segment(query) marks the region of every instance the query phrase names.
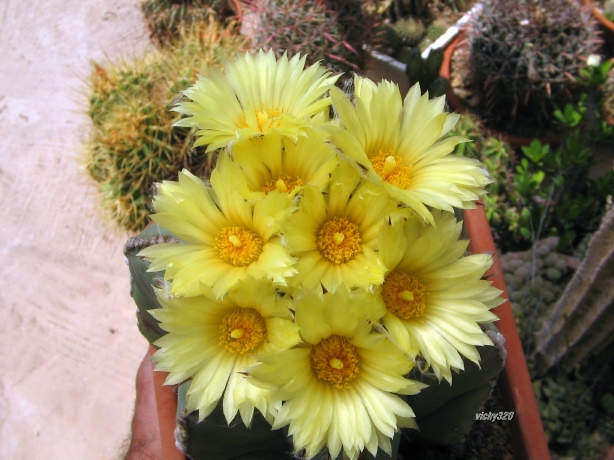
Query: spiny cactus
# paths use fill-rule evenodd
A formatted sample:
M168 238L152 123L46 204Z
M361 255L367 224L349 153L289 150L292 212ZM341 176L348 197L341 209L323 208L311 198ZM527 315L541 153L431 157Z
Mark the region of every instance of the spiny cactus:
M422 51L433 43L442 35L446 32L449 26L443 20L436 19L427 26L425 35L423 39L420 43L420 47Z
M206 27L185 35L177 44L161 52L154 52L134 61L108 66L94 64L91 80L91 92L88 111L93 123L93 131L86 147L85 160L87 170L94 179L100 183L103 194L103 204L120 227L130 231L138 231L146 225L149 212L149 195L153 184L165 179L176 178L177 172L183 168L188 168L196 174L205 174L210 166L204 151L192 149L192 133L188 129L171 127L180 115L169 110L181 91L193 83L203 64L214 65L242 50L245 41L211 19Z
M141 6L151 39L158 46L168 46L178 41L184 34L198 26L199 23L207 22L208 17L212 14L217 15L220 19L231 18L237 14L237 0L143 0Z
M309 64L322 60L324 65L338 71L357 71L363 69L365 58L363 44L372 40L375 24L375 16L364 11L359 0L252 0L247 4L254 17L254 24L251 28L252 44L255 48L272 49L278 56L286 52L291 56L298 53L307 54Z
M407 46L412 47L418 45L426 33L426 28L423 21L418 18L409 17L407 18L400 19L390 26L391 30L394 35L394 40L398 42L402 46Z
M472 20L469 32L470 47L468 86L482 98L476 109L489 125L498 129L530 136L552 128L553 110L573 101L578 89L577 79L588 55L597 52L600 43L591 13L576 0L486 0L481 13Z
M406 17L416 17L428 19L432 16L430 5L432 3L427 0L391 0L390 13L398 19Z

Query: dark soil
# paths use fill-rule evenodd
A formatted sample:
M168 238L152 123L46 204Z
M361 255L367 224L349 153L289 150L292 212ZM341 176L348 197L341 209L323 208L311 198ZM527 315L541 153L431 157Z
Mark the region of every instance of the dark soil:
M473 424L472 429L462 443L449 446L432 447L413 444L402 440L399 455L399 460L480 460L484 459L499 460L511 460L516 458L512 449L512 442L511 425L514 421L498 421L476 420ZM503 405L499 390L497 385L490 396L486 401L482 411L495 413L510 410Z

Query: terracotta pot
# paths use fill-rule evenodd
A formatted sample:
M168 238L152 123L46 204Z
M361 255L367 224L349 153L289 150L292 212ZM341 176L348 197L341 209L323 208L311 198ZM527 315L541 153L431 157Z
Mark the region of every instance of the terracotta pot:
M499 319L495 324L504 337L507 356L505 367L498 382L506 409L514 412L514 418L508 422L512 425L514 458L536 460L548 460L550 455L520 339L509 300L508 299L494 310ZM486 275L488 279L492 281L494 286L503 291L502 297L509 299L502 272L490 228L483 205L479 202L476 209L464 211L464 223L467 235L471 242L469 248L470 253L485 253L494 255L494 264ZM185 456L175 446L174 430L176 421L177 399L172 387L163 385L167 373L154 372L156 399L158 410L161 438L165 460L185 460ZM150 345L150 353L155 352L154 348Z
M461 32L444 50L444 55L440 72L440 76L452 82L452 57L457 47L465 43L467 39L464 33ZM530 144L534 137L528 137L520 136L496 130L485 126L484 131L490 136L506 140L511 146L525 146ZM457 95L451 85L446 94L446 98L451 108L457 113L463 114L469 112L469 110ZM552 135L540 136L539 138L542 143L553 144L561 142L562 134L550 134Z
M499 383L506 407L513 408L515 413L512 424L515 458L536 459L549 459L550 455L525 357L509 299L509 295L503 277L503 273L483 204L478 202L477 208L464 211L464 225L470 242L469 249L470 253L485 253L494 255L494 262L486 277L493 282L493 286L503 291L502 296L507 300L492 311L500 318L495 324L505 339L505 346L508 353L504 369L499 379Z
M177 397L173 386L163 385L168 373L162 372L152 371L153 373L155 394L162 447L163 457L164 460L185 460L184 454L178 450L175 444L174 430L176 425ZM154 346L150 344L149 350L150 357L156 350Z

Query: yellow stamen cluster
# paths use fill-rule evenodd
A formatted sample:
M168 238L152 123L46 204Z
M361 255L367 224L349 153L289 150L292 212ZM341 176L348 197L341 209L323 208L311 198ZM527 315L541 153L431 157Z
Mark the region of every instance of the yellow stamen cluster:
M405 273L393 272L386 276L382 289L382 297L388 310L401 319L406 320L417 318L424 314L426 303L426 288L418 279Z
M317 247L323 257L336 264L344 263L352 260L358 254L362 252L361 240L358 226L344 217L335 217L326 221L319 229L316 240Z
M347 387L349 383L357 377L359 372L359 357L355 347L350 342L346 337L332 335L322 340L312 348L310 355L311 368L315 376L319 379L330 383L339 389Z
M256 118L258 125L259 131L264 132L265 128L280 127L281 123L278 119L282 112L278 109L265 109L261 110L256 110Z
M256 233L251 230L240 227L223 227L215 238L215 246L218 250L221 259L230 264L236 267L244 267L249 265L257 260L262 252L263 248L263 241Z
M239 308L227 314L224 318L220 326L220 343L228 352L242 354L250 351L257 347L265 338L267 332L265 320L256 310L249 308Z
M378 153L370 157L371 162L375 172L385 181L402 189L405 189L409 187L411 183L411 166L407 166L404 159L390 150L379 150Z
M292 177L286 174L280 174L277 179L271 179L265 182L262 188L262 192L268 193L275 190L279 190L281 192L291 193L295 188L304 185L304 181L299 177Z

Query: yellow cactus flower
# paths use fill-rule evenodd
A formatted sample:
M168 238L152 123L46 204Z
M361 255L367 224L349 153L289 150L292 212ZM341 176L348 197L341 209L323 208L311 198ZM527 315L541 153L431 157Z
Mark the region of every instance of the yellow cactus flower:
M368 288L373 284L382 284L385 269L377 255L379 230L385 219L396 209L396 205L381 188L369 183L363 183L357 172L343 162L334 172L330 182L330 188L324 194L316 186L305 186L298 211L289 217L282 229L287 246L293 255L298 258L296 266L298 273L290 280L294 287L304 286L310 289L323 287L328 291L333 291L343 284L350 288Z
M337 458L341 451L350 459L355 460L364 449L376 455L378 448L391 454L391 437L402 427L415 427L413 410L396 394L417 394L425 385L404 377L411 369L414 363L382 334L372 332L372 328L366 318L379 314L373 311L373 295L364 290L351 291L341 286L336 292L321 295L311 290L304 290L294 299L295 317L303 342L300 346L277 353L266 353L258 356L256 365L247 372L254 384L274 391L275 396L285 401L274 418L273 429L287 426L297 453L304 451L304 458L312 458L326 447L331 458Z
M296 260L288 254L278 235L279 223L291 209L287 207L287 201L279 194L270 194L254 203L247 202L236 190L235 184L220 175L216 169L211 174L211 187L184 169L180 174L178 182L166 181L161 184L153 203L156 213L151 216L154 221L183 240L183 243L168 243L153 245L142 250L139 255L151 261L149 271L165 271L165 280L171 280L171 292L176 295L191 296L201 294L201 285L211 287L216 297L221 298L238 282L250 276L257 279L267 278L280 285L286 285L286 278L297 272L292 266Z
M444 97L429 100L428 94L421 95L419 84L414 85L403 101L397 85L385 80L378 84L363 78L355 77L355 106L345 94L336 88L331 89L331 99L345 129L336 129L332 139L344 155L362 168L369 179L383 185L393 198L410 207L431 224L433 220L428 206L453 212L453 207L472 208L475 202L484 192L483 187L490 182L480 161L451 154L457 144L467 140L458 136L446 137L457 121L458 115L444 112Z
M217 299L211 290L205 289L203 295L191 297L167 297L161 292L157 293L162 309L149 310L167 333L154 343L159 349L153 356L153 361L157 363L157 370L169 372L165 384L172 385L191 380L187 395L187 409L190 413L198 409L200 421L208 416L223 397L223 413L229 425L238 413L246 426L250 427L255 407L270 421L277 408L270 391L253 386L242 373L248 367L256 363L255 358L259 353L282 350L293 346L299 341L298 330L292 320L287 300L279 298L271 284L248 279L239 284L222 300Z
M481 279L492 263L492 257L484 254L464 256L469 241L459 239L463 223L457 222L453 214L433 210L435 228L416 218L383 226L380 238L380 256L388 271L383 284L378 289L378 301L385 306L387 311L381 322L397 345L412 356L421 355L439 379L452 380L451 370L457 371L464 368L462 355L477 364L480 358L476 346L493 344L480 325L498 319L490 309L502 303L499 290L491 286L491 282Z
M285 139L281 142L264 142L256 144L246 143L234 146L231 152L224 151L219 155L216 167L224 177L236 182L243 194L252 199L258 199L262 196L273 191L279 191L287 195L289 199L294 198L306 184L315 185L324 190L328 184L331 175L338 163L338 158L336 152L332 146L326 142L325 136L322 132L311 130L308 137L300 137L296 143L289 139Z
M207 151L218 149L240 140L257 139L268 136L288 137L295 141L304 133L304 129L321 123L327 118L326 113L331 101L326 96L329 87L337 80L325 68L317 64L305 68L306 56L296 55L289 60L286 54L277 60L272 51L266 53L261 50L254 56L248 54L226 63L223 71L211 67L207 76L200 76L196 83L183 93L190 100L181 102L174 110L189 116L176 123L176 126L198 127L196 145L207 145Z

